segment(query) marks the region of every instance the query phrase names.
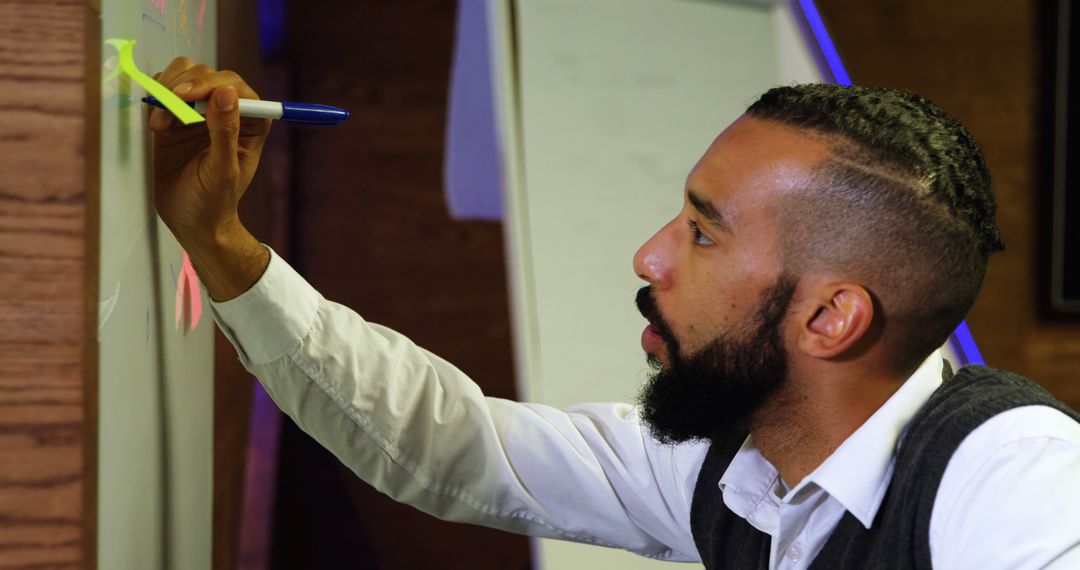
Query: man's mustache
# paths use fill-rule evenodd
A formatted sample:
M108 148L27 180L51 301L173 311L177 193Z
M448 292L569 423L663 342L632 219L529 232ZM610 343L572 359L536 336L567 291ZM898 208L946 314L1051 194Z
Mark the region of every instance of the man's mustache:
M667 342L670 348L676 348L677 346L675 338L669 326L660 313L652 291L651 286L644 286L637 291L635 303L639 311L657 331L661 338Z

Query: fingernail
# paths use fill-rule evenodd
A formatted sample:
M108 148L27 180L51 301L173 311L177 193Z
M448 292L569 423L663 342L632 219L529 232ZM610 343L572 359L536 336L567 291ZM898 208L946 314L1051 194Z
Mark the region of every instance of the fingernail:
M193 88L193 84L190 82L186 82L176 86L172 91L177 94L183 94L189 92Z
M230 87L226 87L221 90L217 97L217 101L219 110L225 112L229 112L233 110L236 103L237 95L235 89Z

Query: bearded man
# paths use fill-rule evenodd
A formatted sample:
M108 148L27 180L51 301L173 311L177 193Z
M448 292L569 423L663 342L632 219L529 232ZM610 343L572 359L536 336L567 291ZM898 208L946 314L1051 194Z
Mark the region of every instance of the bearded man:
M243 227L236 210L257 166L270 121L239 118L236 98L258 98L240 77L178 58L158 78L188 101L209 98L206 124L182 128L158 109L148 119L155 134L155 198L158 212L187 251L213 301L214 318L280 408L359 476L386 494L439 517L538 536L623 548L658 560L703 561L708 568L1080 568L1080 416L1024 377L975 365L952 372L938 350L975 301L990 253L1002 248L987 168L975 141L961 125L922 97L886 89L815 84L773 88L716 138L687 177L681 211L636 253L633 270L648 284L637 293L637 306L649 322L641 341L654 372L635 404L589 404L565 410L486 397L464 373L395 332L324 298Z

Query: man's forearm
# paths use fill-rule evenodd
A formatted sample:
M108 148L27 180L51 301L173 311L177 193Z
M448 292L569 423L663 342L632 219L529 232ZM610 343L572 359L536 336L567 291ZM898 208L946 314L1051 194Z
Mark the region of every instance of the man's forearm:
M250 289L264 273L270 260L270 253L240 224L235 229L210 239L195 239L181 240L182 245L188 253L201 281L212 299L218 303L235 298Z

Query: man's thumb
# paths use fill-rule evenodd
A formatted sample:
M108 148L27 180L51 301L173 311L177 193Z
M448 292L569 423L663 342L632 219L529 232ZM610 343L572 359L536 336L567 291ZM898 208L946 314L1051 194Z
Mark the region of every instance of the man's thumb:
M215 88L207 105L206 117L210 140L208 158L213 175L228 180L234 180L239 174L238 151L238 142L240 122L237 91L232 85Z

